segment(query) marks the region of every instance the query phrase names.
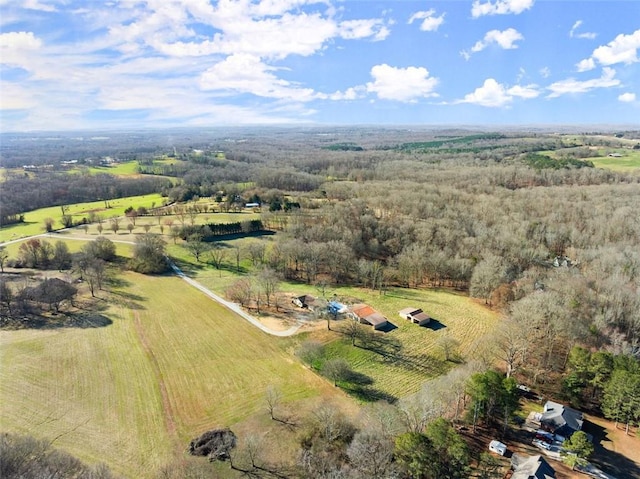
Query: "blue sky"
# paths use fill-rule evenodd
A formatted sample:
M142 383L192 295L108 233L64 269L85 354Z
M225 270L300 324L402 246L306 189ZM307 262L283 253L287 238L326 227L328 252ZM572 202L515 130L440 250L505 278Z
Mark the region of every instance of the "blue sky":
M473 0L469 1L269 0L85 0L0 0L1 131L275 124L425 124L429 125L640 124L640 1Z

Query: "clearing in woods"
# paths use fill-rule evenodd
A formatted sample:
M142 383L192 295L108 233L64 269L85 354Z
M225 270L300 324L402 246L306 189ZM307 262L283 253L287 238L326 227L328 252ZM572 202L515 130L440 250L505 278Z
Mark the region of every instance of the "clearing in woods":
M182 456L189 440L208 429L236 424L264 411L264 396L268 385L273 384L281 390L287 403L320 396L346 402L344 395L294 360L283 348L287 343L266 335L175 276L144 276L128 272L121 275L121 286L110 294L108 310L104 314L114 321L107 327L0 331L0 352L4 366L0 371L0 430L57 439L55 445L89 462L105 462L117 473L130 477L150 477L162 465Z

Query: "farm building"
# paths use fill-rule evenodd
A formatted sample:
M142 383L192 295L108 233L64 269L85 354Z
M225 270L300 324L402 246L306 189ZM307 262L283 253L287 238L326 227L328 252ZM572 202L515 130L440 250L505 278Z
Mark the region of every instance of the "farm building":
M400 311L399 312L400 317L407 320L412 322L421 326L429 324L431 320L428 314L424 313L422 309L410 307L411 308L406 308Z
M539 455L533 456L524 456L526 455L513 454L511 461L511 466L513 473L510 479L556 479L555 471L543 457Z
M319 307L319 304L316 298L310 295L301 295L292 299L292 303L301 308L308 309L313 312L315 308Z
M387 318L366 304L356 304L351 307L351 313L352 317L361 323L371 325L376 330L384 328L388 323Z

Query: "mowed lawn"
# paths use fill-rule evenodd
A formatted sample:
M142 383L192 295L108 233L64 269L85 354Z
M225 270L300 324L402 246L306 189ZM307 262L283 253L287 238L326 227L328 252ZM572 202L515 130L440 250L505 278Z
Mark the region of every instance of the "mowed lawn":
M74 204L66 207L66 214L71 215L76 222L93 211L104 219L124 215L124 210L130 206L137 208L141 206L149 208L154 204L160 207L165 199L159 194L145 195L106 200L110 208L106 208L105 201L99 201ZM41 234L45 232L44 220L51 217L54 221L54 229L61 229L62 210L60 206L55 206L31 211L24 213L25 222L11 225L0 228L0 243L29 236ZM105 231L108 231L109 225L107 221L103 225ZM120 228L124 229L127 225L123 223Z
M105 313L114 323L102 328L41 330L0 331L1 366L0 374L0 430L34 434L39 437L58 438L54 444L90 462L107 462L116 472L129 477L151 477L158 467L182 455L190 439L210 428L233 425L264 409L264 393L270 383L280 388L288 402L320 395L340 395L327 382L304 368L281 347L283 342L260 331L174 276L145 276L125 272L122 289L114 291L109 298L111 305Z

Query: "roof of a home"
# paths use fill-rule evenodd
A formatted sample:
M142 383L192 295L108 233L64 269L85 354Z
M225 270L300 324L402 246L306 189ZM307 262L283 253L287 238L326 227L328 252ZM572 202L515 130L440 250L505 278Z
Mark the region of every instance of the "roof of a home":
M539 455L533 456L527 456L515 454L512 457L512 463L514 470L514 472L510 479L555 479L555 471L543 457Z
M407 308L405 308L399 311L399 314L404 315L412 315L410 314L421 312L422 310L417 308L411 307Z
M544 407L545 411L542 415L541 420L542 423L549 424L558 429L566 426L574 431L581 430L583 425L583 415L581 412L564 405L548 400Z

